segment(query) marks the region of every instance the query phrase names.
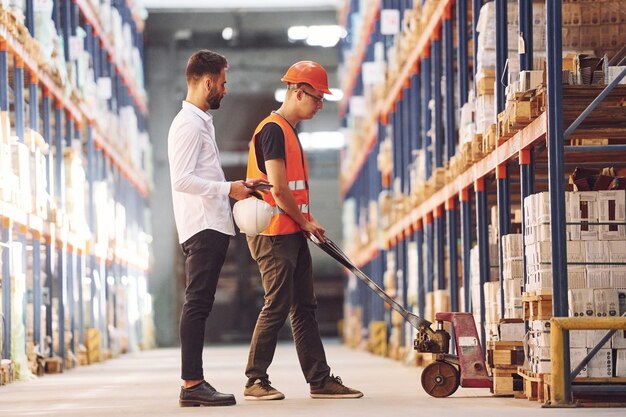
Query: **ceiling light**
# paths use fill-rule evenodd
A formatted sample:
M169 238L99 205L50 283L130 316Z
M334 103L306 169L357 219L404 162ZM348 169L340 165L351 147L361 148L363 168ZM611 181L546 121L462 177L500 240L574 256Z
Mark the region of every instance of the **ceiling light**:
M326 94L324 96L326 100L331 101L340 101L342 100L344 95L343 94L342 90L334 88L330 88L332 95Z
M293 26L288 29L288 34L289 40L294 41L306 40L308 38L309 34L309 28L306 26Z
M222 32L222 36L224 40L228 41L232 39L234 35L234 31L233 28L229 27L225 27Z
M334 132L303 132L298 134L298 136L304 150L337 150L345 147L345 136L340 132L336 131Z
M287 89L285 88L278 88L280 89L276 89L274 95L276 101L281 103L284 102L285 97L287 92Z
M334 47L339 41L341 39L344 32L340 26L336 25L321 25L317 26L309 26L309 34L306 40L306 43L311 46Z
M346 30L340 26L336 25L317 25L315 26L293 26L288 29L288 37L291 42L304 41L310 46L333 47L338 43L340 39L344 38L347 34Z

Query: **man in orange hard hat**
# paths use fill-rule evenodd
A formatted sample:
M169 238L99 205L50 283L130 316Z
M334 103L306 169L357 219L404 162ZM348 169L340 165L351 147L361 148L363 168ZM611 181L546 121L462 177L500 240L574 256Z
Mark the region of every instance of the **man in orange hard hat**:
M246 373L248 380L243 394L246 400L277 400L285 398L283 394L271 386L267 371L273 359L279 331L289 315L291 322L293 335L299 360L306 382L310 384L310 394L312 398L358 398L364 396L361 392L345 386L339 377L331 375L326 359L316 319L317 304L313 287L312 264L306 235L312 235L323 242L325 230L309 212L309 190L307 162L295 128L303 120L312 119L323 107L324 94L329 94L327 74L322 66L313 61L301 61L290 67L281 80L288 85L285 100L278 110L274 111L260 123L255 131L250 144L247 173L248 179L265 179L274 186L263 198L274 210L268 227L257 236L247 236L248 243L252 256L258 264L261 273L265 302L259 315L252 338Z

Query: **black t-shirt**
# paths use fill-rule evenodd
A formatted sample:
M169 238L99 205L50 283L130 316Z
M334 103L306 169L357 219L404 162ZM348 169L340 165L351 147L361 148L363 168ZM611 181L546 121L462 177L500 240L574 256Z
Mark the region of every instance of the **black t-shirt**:
M269 122L264 126L256 137L255 150L258 166L263 173L267 175L265 165L265 161L268 160L279 159L286 160L285 139L284 134L281 128L277 123Z

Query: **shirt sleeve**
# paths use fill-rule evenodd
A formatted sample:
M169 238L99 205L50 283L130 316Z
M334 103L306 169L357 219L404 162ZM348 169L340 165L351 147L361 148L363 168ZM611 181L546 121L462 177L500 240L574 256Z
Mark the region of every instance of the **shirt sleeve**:
M209 196L210 195L228 195L230 192L230 182L216 181L209 180L199 177L194 174L198 158L202 145L201 131L190 124L184 124L178 128L173 136L173 143L171 143L170 162L171 179L174 191L197 195Z
M259 138L263 155L265 161L276 159L286 159L285 142L284 134L281 127L277 123L270 122L263 127L259 133Z

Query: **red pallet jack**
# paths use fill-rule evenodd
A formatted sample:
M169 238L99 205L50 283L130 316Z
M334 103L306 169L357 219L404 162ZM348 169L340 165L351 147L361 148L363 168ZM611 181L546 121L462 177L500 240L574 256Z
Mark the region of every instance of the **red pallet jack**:
M414 343L414 349L419 352L433 354L435 361L424 368L421 378L422 387L431 396L440 398L449 396L455 392L459 386L471 388L493 388L493 380L488 374L474 319L471 313L455 312L444 312L436 313L437 326L436 330L431 329L432 323L408 311L390 297L373 281L352 263L337 245L327 238L322 242L310 235L311 240L321 249L349 270L386 302L418 331ZM453 330L457 355L449 354L450 335L444 328L444 322L450 323Z

